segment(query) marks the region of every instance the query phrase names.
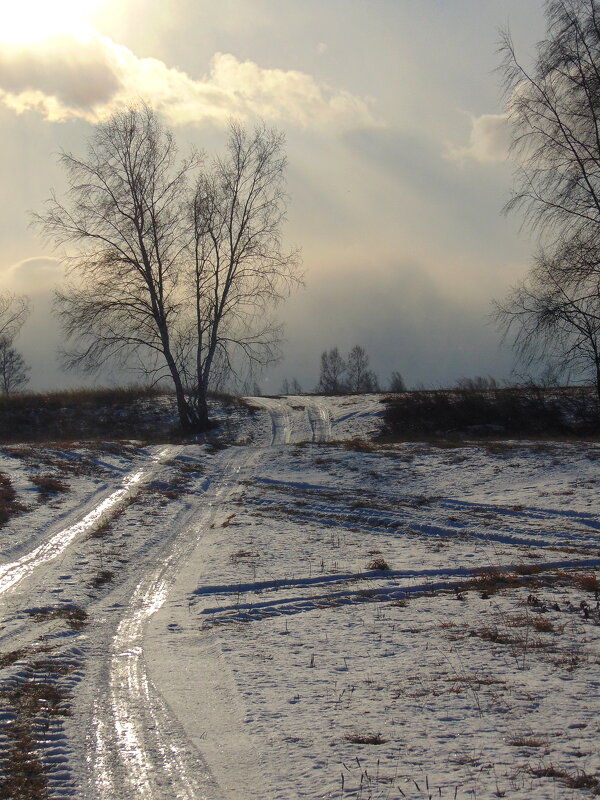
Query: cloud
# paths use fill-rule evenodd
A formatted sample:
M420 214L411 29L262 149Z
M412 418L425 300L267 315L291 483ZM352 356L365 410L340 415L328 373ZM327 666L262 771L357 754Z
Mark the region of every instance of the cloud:
M165 115L172 124L201 123L224 123L233 115L244 118L260 117L278 123L288 122L302 127L317 126L347 128L357 125L374 125L375 121L367 100L319 81L310 75L296 70L266 69L249 60L241 61L231 54L216 53L211 60L208 75L198 80L158 59L137 57L134 52L104 36L93 32L79 37L69 34L52 36L41 42L17 45L0 43L0 100L17 113L33 110L52 122L80 118L93 122L101 121L117 110L144 99Z
M64 276L64 268L60 259L53 257L31 257L18 262L0 272L0 280L1 288L16 292L18 294L33 294L46 293L60 282Z
M508 158L508 154L511 137L508 120L506 114L485 114L480 116L470 116L471 128L468 145L460 147L449 147L446 154L451 160L459 161L472 160L482 163L504 162Z

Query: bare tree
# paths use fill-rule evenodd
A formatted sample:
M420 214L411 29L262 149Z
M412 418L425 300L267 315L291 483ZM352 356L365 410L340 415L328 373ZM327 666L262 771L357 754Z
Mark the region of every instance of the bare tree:
M317 386L316 391L326 394L334 394L346 391L346 385L344 379L347 365L336 346L328 351L324 351L321 355L321 368L319 382Z
M499 388L498 381L492 376L481 376L469 377L463 376L456 381L456 388L466 392L475 392L494 391Z
M296 378L293 378L291 382L290 389L290 393L294 395L299 395L303 394L302 388L299 382Z
M60 160L66 171L69 188L64 201L52 196L45 214L35 217L45 232L57 245L67 246L71 283L57 294L57 310L72 349L65 356L65 365L95 371L110 359L139 368L156 381L168 376L173 382L182 429L191 432L205 430L208 425L207 393L214 370L222 381L234 349L251 361L264 364L275 357L280 328L265 320L268 305L284 297L297 277L297 254L284 255L279 245L279 231L286 207L282 187L285 164L282 136L262 127L249 136L237 124L231 127L228 158L218 160L192 184L191 179L201 166L197 154L179 161L174 138L147 105L117 113L94 130L85 159L64 152Z
M528 71L518 60L510 34L504 32L501 44L508 114L514 131L512 150L518 164L513 195L506 210L523 210L527 223L558 240L568 225L569 236L589 231L595 235L600 219L600 13L598 0L546 0L545 9L547 24L546 38L539 44L533 69Z
M182 350L181 367L190 385L198 384L197 396L199 409L209 387L211 372L216 359L234 373L239 361L250 363L254 369L278 359L282 329L270 316L270 310L282 300L299 280L299 253L282 250L281 228L285 218L287 200L284 189L285 164L283 135L262 126L249 133L236 123L231 123L227 157L217 159L199 177L191 206L193 237L188 250L193 268L187 275L195 299L193 313Z
M496 304L496 316L506 335L513 335L517 354L529 363L543 356L566 368L585 373L591 370L600 396L600 375L596 353L600 302L600 108L600 5L597 0L545 0L546 38L539 44L533 68L528 71L518 59L509 33L504 33L501 46L508 113L513 129L512 153L517 164L513 194L505 211L521 210L525 221L540 237L539 249L527 279L513 290L505 301Z
M378 391L378 382L375 373L369 369L369 358L364 348L359 345L355 345L350 352L348 356L346 369L347 385L349 391L359 393L371 392Z
M0 293L0 337L5 337L12 342L22 327L30 313L30 306L28 298L24 296L20 296L10 292Z
M397 371L393 371L390 377L388 391L395 393L400 393L406 391L406 385L404 380L401 374Z
M0 390L6 394L21 390L29 381L28 374L30 370L20 353L15 349L14 340L30 313L30 305L27 297L15 295L14 293L7 292L0 295Z
M597 283L592 285L579 274L574 275L565 265L577 266L572 241L559 248L553 256L540 251L526 281L515 287L503 303L496 303L495 315L506 336L511 335L519 358L528 366L546 360L557 375L565 374L590 381L595 386L600 409L600 300ZM566 250L574 258L570 261Z
M26 364L23 358L14 346L12 340L6 336L0 336L0 383L1 391L5 394L13 393L20 390L26 386L29 380L29 373L30 369Z

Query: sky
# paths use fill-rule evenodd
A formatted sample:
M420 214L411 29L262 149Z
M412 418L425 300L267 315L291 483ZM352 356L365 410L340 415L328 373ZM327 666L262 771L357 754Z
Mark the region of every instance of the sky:
M95 125L129 103L147 98L173 129L182 150L194 145L212 156L223 148L228 120L236 118L250 125L261 119L285 132L287 142L289 208L284 240L302 249L306 284L279 309L285 324L284 360L260 377L264 392L278 392L284 378L296 378L305 390L312 390L318 379L320 352L336 345L345 354L357 343L365 347L383 388L392 371L400 371L409 386L449 386L462 376L488 375L510 378L514 357L490 321L491 303L525 275L534 243L517 216L507 218L500 213L510 194L513 168L507 150L510 135L504 115L498 52L499 29L511 29L517 52L527 64L544 33L543 0L183 0L18 0L0 0L0 122L3 142L0 151L0 289L30 296L33 311L16 344L31 367L31 388L40 390L122 380L109 370L93 378L62 372L57 357L62 335L52 312L52 293L65 277L60 257L30 224L30 211L41 211L52 189L60 195L66 186L56 155L63 149L82 156Z

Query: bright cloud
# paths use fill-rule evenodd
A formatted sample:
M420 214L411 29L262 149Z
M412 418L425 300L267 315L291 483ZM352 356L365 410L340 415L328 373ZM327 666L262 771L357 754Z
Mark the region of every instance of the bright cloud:
M483 163L502 162L507 160L510 142L510 132L508 120L505 114L486 114L471 117L471 128L468 145L460 147L450 147L447 152L448 158L459 161L474 160Z
M199 81L155 58L139 58L130 49L94 32L84 36L61 34L36 43L0 43L0 100L16 112L36 111L52 122L79 117L95 123L117 110L140 100L147 100L174 124L212 122L221 124L233 115L244 118L259 116L270 121L291 123L304 127L317 125L343 128L375 124L367 100L317 81L312 76L299 71L263 68L251 61L241 61L231 54L217 53L212 57L208 75Z

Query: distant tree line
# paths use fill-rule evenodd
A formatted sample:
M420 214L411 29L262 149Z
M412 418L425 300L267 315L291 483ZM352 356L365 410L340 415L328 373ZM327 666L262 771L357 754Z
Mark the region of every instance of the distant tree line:
M370 369L369 357L364 347L356 344L344 359L337 346L322 352L321 357L319 380L315 392L325 394L362 393L377 392L381 390L380 383L374 371ZM404 380L399 372L394 371L391 376L387 390L391 392L401 392L406 390Z

